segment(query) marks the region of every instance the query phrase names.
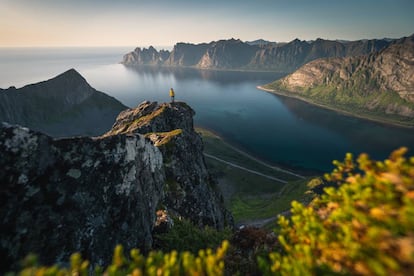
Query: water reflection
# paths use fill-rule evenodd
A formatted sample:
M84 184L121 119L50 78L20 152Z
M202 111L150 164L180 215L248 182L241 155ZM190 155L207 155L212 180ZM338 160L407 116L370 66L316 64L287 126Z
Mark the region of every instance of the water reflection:
M169 101L168 91L171 86L176 90L176 100L186 102L196 111L195 124L214 130L228 141L242 149L269 162L288 166L327 171L332 169L331 160L342 159L346 152L360 153L366 152L379 159L386 158L391 151L401 146L407 146L414 149L414 130L387 126L343 115L311 105L295 99L278 96L256 89L257 86L271 81L281 76L274 73L232 72L201 70L186 68L145 67L128 68L118 64L85 71L85 76L93 86L119 99L125 104L132 107L145 100L164 102Z
M338 134L342 137L346 137L346 140L350 143L351 151L357 154L362 152L366 152L377 158L383 158L393 150L402 146L408 147L412 152L414 149L414 130L410 129L387 125L341 114L337 112L317 107L302 101L286 97L275 95L289 110L293 114L300 120L304 120L307 124L311 124L324 129L328 129Z
M386 158L393 149L403 146L414 148L414 130L396 128L346 116L293 99L274 95L256 89L256 86L269 82L281 76L274 73L232 72L201 70L186 68L145 67L128 68L118 64L85 72L87 79L91 80L91 84L119 99L125 104L132 107L145 100L164 102L169 100L168 91L170 87L174 87L177 101L185 101L196 111L195 124L214 130L228 141L242 149L269 162L288 166L327 171L332 169L331 160L342 159L346 152L360 153L366 152L379 159Z
M259 72L237 71L204 70L191 68L162 67L158 66L137 66L135 67L125 67L129 72L134 72L139 75L145 75L149 74L155 77L160 75L165 76L173 76L177 80L202 80L215 82L221 85L225 85L238 84L243 82L260 81L266 82L281 78L286 74L271 72Z

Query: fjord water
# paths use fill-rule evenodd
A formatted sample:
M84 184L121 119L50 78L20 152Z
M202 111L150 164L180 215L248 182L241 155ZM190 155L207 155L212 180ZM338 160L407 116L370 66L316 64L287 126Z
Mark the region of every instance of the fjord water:
M310 170L329 171L332 167L331 162L335 159L342 160L346 152L351 152L356 155L362 152L368 152L373 158L384 159L394 149L404 145L414 150L414 129L407 129L380 124L342 115L335 112L319 108L297 100L274 95L256 89L256 86L278 79L280 75L273 73L207 71L188 69L146 68L134 69L125 67L118 63L130 48L22 48L18 49L0 48L0 88L6 88L12 85L19 87L31 83L48 79L70 68L78 70L94 88L115 97L129 107L133 107L145 100L164 102L169 101L168 92L171 86L176 92L176 100L186 102L196 111L195 124L210 129L238 148L271 163L294 168L301 168Z

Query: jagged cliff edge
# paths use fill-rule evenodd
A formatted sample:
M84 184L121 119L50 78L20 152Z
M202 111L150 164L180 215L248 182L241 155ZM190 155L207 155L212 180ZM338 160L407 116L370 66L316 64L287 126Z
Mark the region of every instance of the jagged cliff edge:
M47 135L24 128L2 123L0 137L1 166L0 179L1 186L0 203L1 234L0 255L4 261L1 270L9 268L30 252L39 253L44 264L66 260L71 252L79 251L93 263L102 264L110 262L110 254L116 244L122 244L127 248L137 247L148 250L152 243L152 229L154 225L156 208L165 208L171 213L187 218L199 225L209 225L219 229L233 223L231 214L224 208L223 201L213 179L208 172L202 152L203 145L200 136L194 131L192 118L195 112L185 103L163 104L144 102L136 108L122 112L111 130L103 136L92 138L87 137L60 139L53 139Z

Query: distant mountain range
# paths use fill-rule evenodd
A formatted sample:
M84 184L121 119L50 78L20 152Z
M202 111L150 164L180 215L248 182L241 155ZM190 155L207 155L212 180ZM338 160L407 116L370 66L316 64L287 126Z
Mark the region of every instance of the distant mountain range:
M310 62L291 74L282 79L265 86L264 88L277 93L300 98L311 102L347 112L351 114L378 120L410 126L414 126L414 34L391 42L381 50L368 55L337 58L328 58L320 59Z
M17 124L34 129L55 137L72 136L82 135L83 136L93 136L102 134L110 129L120 111L125 110L127 107L114 98L107 95L92 88L82 76L75 69L71 69L51 79L34 84L28 85L18 89L11 87L7 89L0 89L0 122L6 122L12 124Z
M386 47L392 42L388 39L381 39L350 41L336 41L320 39L313 41L304 41L296 39L288 43L279 43L262 40L258 40L249 42L244 42L238 39L230 39L198 44L182 43L177 43L171 52L164 50L158 51L152 47L142 49L138 48L128 54L124 55L122 63L128 66L136 66L147 65L158 66L191 67L202 69L235 70L260 70L273 71L283 73L290 73L307 63L318 58L357 56L364 55L378 51Z

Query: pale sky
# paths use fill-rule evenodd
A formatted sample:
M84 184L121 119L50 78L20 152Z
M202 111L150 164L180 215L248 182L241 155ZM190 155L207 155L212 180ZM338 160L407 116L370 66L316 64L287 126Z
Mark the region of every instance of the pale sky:
M0 0L0 47L35 46L171 46L178 42L199 43L222 39L237 38L246 41L262 38L270 41L285 42L298 38L304 40L312 40L318 38L355 40L365 38L397 38L414 34L414 0L234 0Z

